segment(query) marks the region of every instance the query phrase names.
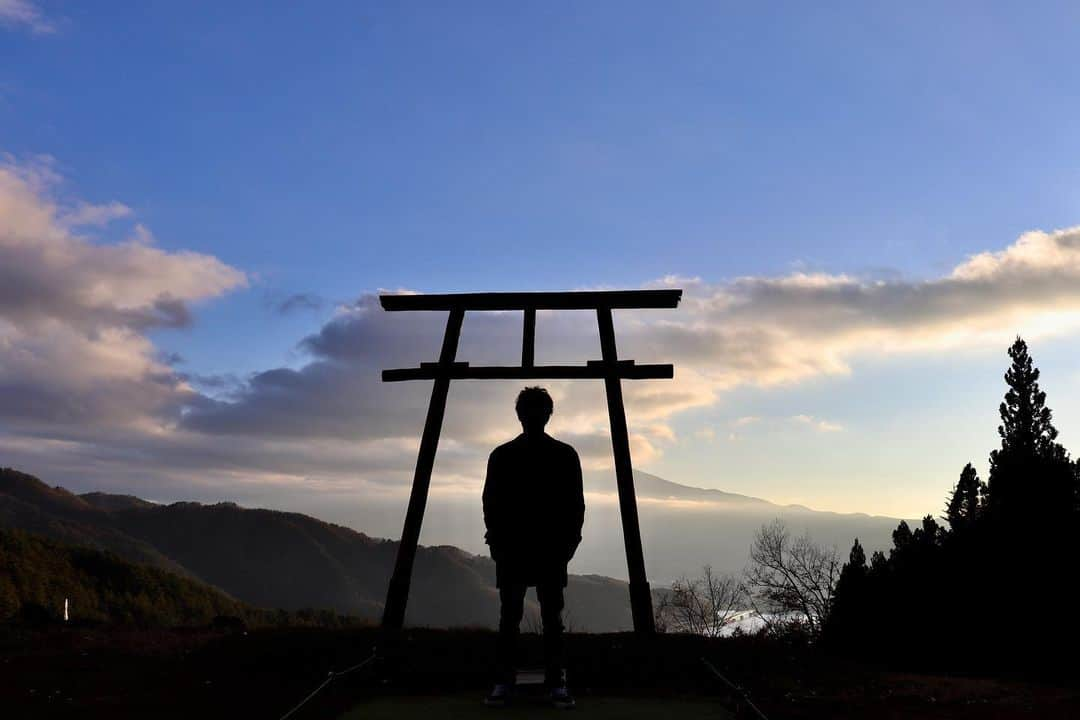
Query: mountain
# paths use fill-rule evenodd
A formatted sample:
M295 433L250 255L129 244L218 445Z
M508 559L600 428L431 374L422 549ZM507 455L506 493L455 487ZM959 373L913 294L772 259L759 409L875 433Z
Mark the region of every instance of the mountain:
M377 620L398 544L298 513L244 508L232 503L203 504L191 502L156 504L136 497L96 492L78 495L13 470L0 470L0 527L20 528L65 542L113 551L121 557L206 582L253 606L290 609L321 608ZM794 534L808 533L817 543L835 547L843 558L857 536L867 552L888 547L897 518L822 512L795 505L784 506L749 496L681 485L641 471L634 472L648 575L655 589L710 564L718 573L738 573L744 567L753 536L762 525L780 517ZM584 540L573 562L567 601L569 623L580 630L611 631L631 628L626 585L613 577L626 576L625 556L614 478L589 472L586 476L587 506ZM446 544L419 548L407 617L409 624L436 626L492 626L497 616L498 600L491 559ZM468 522L457 522L463 535L452 542L483 553L482 530ZM466 508L433 501L430 514L477 512L478 499Z
M708 489L688 486L669 481L652 474L639 470L634 470L635 493L638 498L648 498L662 500L681 500L720 503L736 506L771 507L780 507L763 499L714 489ZM608 479L605 475L596 473L587 473L585 477L586 489L593 491L603 491L607 489L604 484Z
M219 616L259 616L251 608L207 585L158 568L124 561L114 554L64 543L16 530L0 530L0 621L19 615L34 622L61 618L67 600L73 620L130 623L142 625L206 625Z
M35 477L14 470L0 468L0 527L21 529L71 544L112 551L129 560L157 567L182 575L191 576L190 572L146 542L126 534L106 520L107 516L98 506L60 487L50 487Z
M844 559L855 538L859 538L867 553L891 547L891 534L900 519L865 514L818 511L799 505L779 505L759 498L716 490L681 485L635 469L635 485L648 574L654 586L666 584L684 574L694 574L707 564L719 573L739 573L745 565L754 535L762 525L780 518L794 535L808 534L816 543L836 549ZM602 473L586 473L587 508L585 538L574 566L606 575L625 576L625 564L614 476Z
M797 505L781 505L759 498L713 489L685 486L636 469L635 482L647 572L652 586L660 588L683 575L698 573L706 563L719 573L738 573L745 567L752 539L761 526L780 517L795 536L807 533L816 543L834 547L845 558L856 536L867 552L891 547L891 534L901 518L819 511ZM570 573L626 579L627 571L614 474L590 471L585 473L586 505L584 539L570 566ZM286 503L282 508L301 509L306 514L385 537L394 537L400 531L408 497L402 495L367 497L297 493L286 498L252 495L253 504ZM474 492L441 493L434 487L425 513L423 535L431 544L452 545L486 557L479 486Z
M381 539L297 513L242 508L233 503L205 504L187 502L159 505L133 497L93 493L77 495L14 470L0 468L0 527L20 529L66 542L114 552L122 558L200 580L254 606L293 609L316 607L377 620L397 549L397 542ZM417 555L407 617L410 625L451 626L492 626L497 618L498 599L492 560L448 546L421 547ZM568 621L577 629L599 632L628 629L632 625L625 582L597 576L571 576L567 599Z

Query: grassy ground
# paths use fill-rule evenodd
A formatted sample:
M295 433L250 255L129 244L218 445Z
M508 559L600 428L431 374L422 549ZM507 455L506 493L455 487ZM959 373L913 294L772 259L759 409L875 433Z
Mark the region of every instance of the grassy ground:
M539 718L549 719L561 712L542 702L522 702L496 710L483 706L478 693L464 693L455 695L432 697L377 697L363 701L341 716L341 720L432 720L437 717L452 720L465 720L476 718L491 720L495 717L528 720ZM660 698L642 697L583 696L578 698L578 704L572 713L597 720L639 720L673 717L689 719L732 720L735 716L723 708L714 699L690 696Z
M579 698L579 717L722 717L738 708L738 698L724 690L699 659L706 656L722 673L744 688L770 719L911 720L958 718L962 720L1075 720L1080 717L1080 692L1074 672L1052 683L1016 678L904 673L852 663L803 648L752 638L717 640L683 636L662 636L645 643L630 635L581 635L568 638L568 678ZM36 631L0 626L0 715L4 720L82 718L278 718L326 678L329 670L341 670L368 656L378 637L373 629L326 630L312 629L262 630L239 635L195 630L154 631L64 628ZM479 704L489 680L495 636L481 631L408 631L396 648L386 649L386 661L334 682L295 719L397 717L450 718L553 715L552 708L527 705L493 713ZM535 666L541 651L538 637L524 637L525 663Z

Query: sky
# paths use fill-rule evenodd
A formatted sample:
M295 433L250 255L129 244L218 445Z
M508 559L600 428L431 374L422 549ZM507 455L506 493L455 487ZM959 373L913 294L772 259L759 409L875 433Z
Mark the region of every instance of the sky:
M1074 52L1075 3L358 3L60 2L0 0L0 462L76 490L129 492L160 501L228 499L340 519L378 536L398 534L429 390L423 383L382 385L379 370L436 359L443 317L382 313L376 293L683 287L678 310L617 313L620 352L640 362L674 362L675 380L626 382L634 465L673 481L828 510L908 517L937 513L966 461L987 473L1009 344L1018 333L1028 340L1066 448L1080 442L1080 79ZM453 386L432 501L477 503L486 453L515 434L512 382ZM575 444L589 470L610 472L610 448L602 389L594 384L550 383L557 404L551 432ZM587 313L563 313L538 319L538 360L578 362L599 356L595 325ZM460 357L473 362L511 360L519 353L519 316L467 316Z

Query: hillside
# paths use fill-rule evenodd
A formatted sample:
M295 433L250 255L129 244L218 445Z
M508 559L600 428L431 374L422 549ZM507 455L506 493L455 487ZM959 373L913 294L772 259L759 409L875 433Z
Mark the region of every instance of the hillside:
M247 616L251 608L202 583L156 568L124 561L115 555L83 547L72 546L20 531L0 531L0 621L36 610L39 620L61 618L65 598L69 603L72 620L130 623L146 626L205 625L219 615Z
M396 552L397 542L372 538L361 533L296 513L241 508L229 502L210 505L187 502L158 505L130 497L93 493L83 496L48 486L32 476L9 469L0 470L0 527L21 529L71 543L112 551L124 558L183 574L210 584L240 600L258 607L279 607L290 610L315 607L377 620ZM444 626L492 626L497 616L498 601L492 560L451 547L421 547L417 556L407 622L413 625ZM599 576L571 576L567 610L568 623L579 630L614 631L631 627L625 583Z
M202 580L254 606L293 609L316 607L377 620L398 544L300 513L244 508L232 503L203 504L184 501L163 506L131 496L94 492L78 495L14 470L0 470L0 527L19 528L67 542L115 552L122 557ZM799 506L781 506L761 499L717 490L688 487L637 470L635 474L648 572L654 588L708 564L719 572L740 572L754 534L761 525L781 516L794 532L809 532L816 541L844 551L857 536L868 550L887 547L897 519L815 511ZM625 583L611 578L625 575L625 559L613 477L588 473L585 538L571 569L567 619L576 629L613 632L631 627ZM491 626L498 613L491 559L447 544L419 548L407 622L431 626ZM472 541L454 543L482 553L481 530L462 523ZM442 502L432 504L432 513L455 511Z

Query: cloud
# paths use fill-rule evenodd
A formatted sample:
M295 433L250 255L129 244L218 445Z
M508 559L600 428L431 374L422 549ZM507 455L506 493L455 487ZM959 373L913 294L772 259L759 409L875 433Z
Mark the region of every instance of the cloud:
M760 427L771 431L782 430L790 430L793 426L811 429L816 432L826 433L839 432L845 429L840 424L807 414L799 414L786 417L775 417L745 416L732 420L728 424L732 429L728 434L728 440L734 442L741 440L748 429Z
M694 431L694 437L709 442L713 442L716 438L717 434L715 428L709 426L705 426Z
M63 435L65 427L85 425L144 427L174 424L180 408L192 398L192 390L177 376L144 333L152 328L184 326L191 322L190 304L220 295L245 283L245 274L209 256L186 252L170 253L149 245L147 231L137 229L129 240L114 244L98 244L74 232L77 226L101 225L132 213L121 203L94 205L81 201L65 204L56 197L62 181L46 158L19 165L9 158L0 163L0 397L0 417L7 425Z
M264 297L264 301L267 307L281 315L286 315L301 311L316 311L322 309L324 302L322 297L314 293L295 293L283 297L277 292L268 292Z
M668 277L653 285L686 287L685 303L678 311L619 311L616 318L621 353L642 362L675 362L675 381L625 382L635 461L644 465L678 441L669 421L683 411L716 404L726 392L743 385L768 386L851 372L852 359L973 347L999 348L1019 330L1036 335L1080 326L1080 229L1051 232L1029 232L1003 251L972 256L943 277L912 281L896 276L863 279L845 274L795 273L779 277L746 277L719 284ZM280 439L333 438L337 440L415 442L428 398L425 383L381 384L380 370L436 359L445 319L438 313L385 313L372 293L343 308L318 331L298 344L311 360L301 368L277 368L255 375L229 399L210 401L202 397L185 415L180 427L190 432ZM463 382L452 388L443 437L454 446L457 459L444 467L448 473L478 476L478 465L491 445L512 435L516 426L510 409L518 383ZM599 467L611 463L604 392L598 383L549 382L557 406L552 430L578 444L588 466ZM595 320L589 313L540 313L538 319L538 362L581 362L598 356ZM458 358L475 363L513 363L520 350L520 316L511 312L468 315ZM822 433L842 431L841 424L805 413L784 420ZM763 420L750 415L733 422L736 430ZM402 469L412 466L412 455L402 457Z
M849 373L852 359L915 352L939 352L964 347L996 346L1019 330L1036 337L1080 328L1080 227L1050 232L1028 232L1004 250L973 255L943 277L924 280L888 279L865 280L842 274L792 274L780 277L742 277L728 283L710 285L699 280L687 281L687 299L677 318L649 327L654 346L668 348L687 366L699 369L719 391L746 384L764 386L797 381L817 376Z
M37 34L47 34L55 32L55 25L47 19L35 3L25 0L0 0L0 24L16 27L25 27Z
M58 218L59 223L70 228L77 228L91 226L101 227L117 219L124 218L133 214L131 208L119 202L114 202L98 205L88 203L80 200L75 206ZM146 232L143 228L141 234L145 235Z
M792 416L791 420L799 424L809 427L818 432L838 432L844 430L842 425L809 415L801 414Z
M446 318L434 313L385 313L374 295L365 295L352 305L340 308L336 316L316 333L301 341L300 346L312 359L300 369L278 368L254 375L236 397L223 401L204 401L192 406L183 418L182 428L196 432L292 438L411 439L417 437L429 397L426 383L382 384L381 369L413 365L437 357ZM451 392L444 437L460 443L465 452L481 458L494 442L504 441L518 432L512 404L520 382L457 382ZM601 468L611 462L606 404L601 383L546 382L557 404L552 430L573 439L588 466ZM641 463L653 458L676 439L666 421L677 411L703 402L691 372L682 383L664 387L644 387L645 383L627 382L626 397L634 431L632 441L635 456ZM459 358L475 364L509 362L520 349L521 316L513 312L469 315L463 328ZM596 329L579 317L570 321L551 313L542 313L537 325L541 351L578 363L595 356Z
M0 448L7 458L45 464L61 481L69 474L84 482L155 482L167 487L227 485L337 492L344 487L399 494L408 486L430 390L428 383L382 384L380 370L436 359L445 322L440 313L385 313L374 292L362 295L297 344L306 361L297 367L274 367L240 378L225 368L193 368L183 373L154 346L148 331L192 323L194 306L246 285L245 273L205 254L161 251L146 228L134 224L123 242L103 243L79 233L133 218L134 212L121 202L94 204L61 196L62 182L48 158L21 163L0 162L0 421ZM665 278L648 286L683 286L683 306L673 311L618 311L615 320L621 354L641 362L674 362L677 374L672 381L627 381L624 385L635 463L645 465L679 443L671 421L684 411L716 405L734 388L795 383L822 376L850 373L856 359L1001 347L1019 331L1031 336L1080 329L1080 229L1027 233L1002 250L974 255L939 277L925 279L798 272L776 277L743 277L711 284L700 279ZM512 402L521 382L469 382L452 385L437 469L436 492L476 488L489 448L517 432ZM610 466L609 425L601 382L546 382L557 404L551 431L575 444L588 468ZM537 323L537 362L582 362L600 356L594 314L579 312L540 312ZM521 317L516 313L478 313L466 317L458 358L477 364L510 364L520 357ZM842 426L808 412L782 421L820 432L838 432ZM769 419L746 415L725 428L697 433L705 440L745 431ZM316 295L297 294L274 301L278 311L287 312L321 303Z

